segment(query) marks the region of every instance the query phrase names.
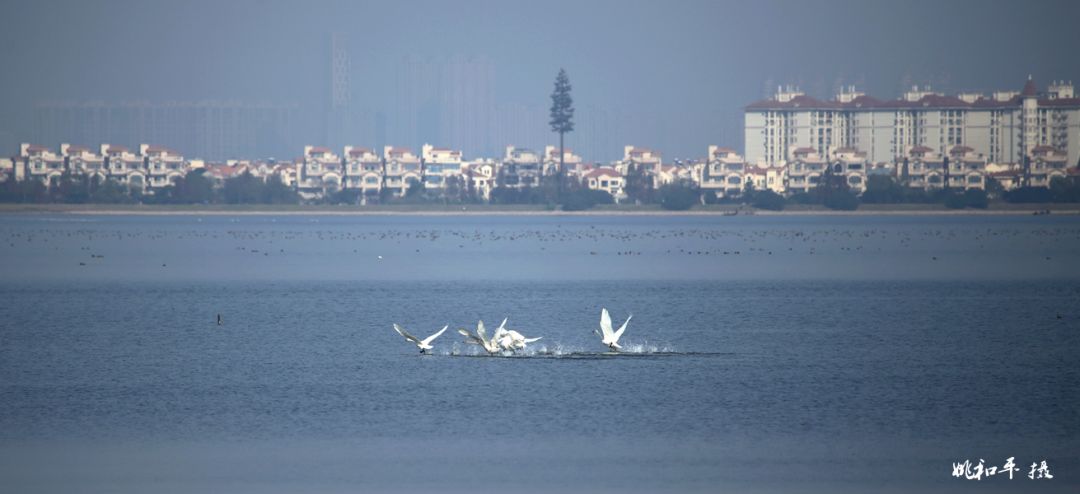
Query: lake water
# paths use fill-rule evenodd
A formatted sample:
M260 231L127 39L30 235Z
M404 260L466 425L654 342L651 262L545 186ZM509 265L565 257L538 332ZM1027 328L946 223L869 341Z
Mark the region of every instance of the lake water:
M0 226L0 491L23 492L1077 492L1080 480L1080 218L1049 216L863 216L683 217L163 216L6 215ZM481 357L452 330L484 320L491 329L506 316L512 329L543 338L515 357ZM1020 468L1012 481L1001 475L977 481L952 478L952 463L968 459L1000 466L1010 456ZM604 306L618 323L633 313L620 356L607 355L593 333ZM422 356L390 328L393 321L425 336L448 324L432 355ZM1030 463L1047 460L1054 479L1028 480Z

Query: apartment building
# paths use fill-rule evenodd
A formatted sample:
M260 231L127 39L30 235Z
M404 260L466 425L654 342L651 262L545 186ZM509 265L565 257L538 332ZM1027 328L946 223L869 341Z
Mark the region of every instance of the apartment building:
M147 182L144 161L142 157L123 146L112 144L101 144L100 153L104 156L109 178L133 190L145 192L147 187Z
M602 167L594 169L585 174L584 179L584 184L588 189L604 191L608 193L614 198L617 203L626 198L627 196L624 191L625 184L625 177L613 168Z
M498 170L498 186L512 188L536 187L540 185L541 171L541 160L539 155L531 150L512 146L507 146L501 165Z
M462 151L433 146L425 143L422 148L423 179L426 190L439 191L446 190L449 181L459 181L462 173Z
M403 197L413 183L422 183L423 174L421 159L410 148L389 146L384 147L383 159L384 163L384 188L388 190L396 197Z
M544 150L542 174L550 176L556 174L560 163L559 148L553 145L547 145ZM572 149L568 148L564 148L563 157L564 172L579 169L583 162L580 156L575 155Z
M495 160L489 159L480 159L463 163L463 171L466 187L468 187L473 196L485 201L489 200L491 192L496 186L498 171L498 164Z
M704 193L711 193L716 198L720 198L738 195L742 193L746 184L747 164L743 158L730 148L711 145L708 148L707 160L699 168L700 172L696 174L696 180Z
M856 194L860 194L865 191L866 187L867 170L868 166L866 153L854 148L840 148L835 151L833 160L831 161L832 173L836 176L842 176L849 189Z
M824 101L809 97L794 87L780 88L772 98L750 104L745 108L744 143L747 162L775 165L787 159L794 149L811 148L825 159L832 159L835 149L854 148L866 153L868 163L899 162L911 148L925 147L945 156L954 146L968 146L991 162L1022 162L1037 146L1049 146L1061 151L1069 163L1080 161L1080 98L1075 97L1072 83L1055 82L1040 92L1030 77L1019 91L997 91L988 95L977 93L944 94L925 87L914 87L895 100L879 100L849 87L839 92L832 100Z
M1026 185L1036 187L1049 187L1055 178L1064 178L1068 176L1070 167L1067 156L1060 149L1050 146L1038 146L1032 150L1032 156L1029 162L1029 169L1027 173Z
M63 157L45 146L23 143L20 147L19 161L23 170L22 176L27 179L37 179L48 185L59 179L65 170Z
M176 152L161 146L141 144L139 154L144 158L144 168L147 174L147 186L152 190L158 190L171 185L187 173L186 163L183 156Z
M814 147L803 147L792 150L791 157L787 164L785 190L791 193L807 193L821 183L829 163Z
M656 174L660 172L663 163L661 153L648 148L644 148L631 145L624 146L624 155L622 160L616 164L617 170L625 176L631 167L646 173Z
M297 180L296 185L297 191L301 198L308 200L321 197L328 193L335 192L341 189L343 176L343 167L341 158L328 148L319 146L305 146L302 160L298 163Z
M362 201L366 201L367 197L377 196L382 188L384 174L382 159L374 150L368 148L355 146L345 146L343 154L345 161L344 171L345 175L344 187L348 189L361 190Z
M86 147L64 143L60 147L60 154L63 158L65 162L65 168L73 174L85 176L100 183L108 178L105 157Z

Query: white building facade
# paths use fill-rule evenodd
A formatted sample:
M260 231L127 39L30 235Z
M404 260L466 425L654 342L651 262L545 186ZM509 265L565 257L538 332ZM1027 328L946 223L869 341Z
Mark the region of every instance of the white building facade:
M459 187L462 171L462 151L436 147L425 143L422 148L422 156L424 176L424 185L427 190L440 191L446 190L451 182L458 182Z
M914 147L926 147L944 156L955 146L966 146L993 163L1023 162L1037 146L1050 146L1064 154L1068 163L1075 164L1080 158L1080 98L1076 98L1071 83L1055 82L1041 93L1030 78L1020 91L1001 91L988 95L965 93L949 96L916 86L896 100L879 100L847 87L832 100L824 101L809 97L794 88L781 88L772 99L752 103L745 110L744 141L747 162L775 166L788 158L794 149L813 148L823 159L832 160L835 149L852 148L864 152L869 163L898 162Z

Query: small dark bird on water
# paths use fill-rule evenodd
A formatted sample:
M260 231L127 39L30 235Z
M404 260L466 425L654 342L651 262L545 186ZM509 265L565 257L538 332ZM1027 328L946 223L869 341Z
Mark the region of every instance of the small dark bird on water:
M216 321L218 326L224 325L223 324L223 320L221 314L217 314L217 318Z

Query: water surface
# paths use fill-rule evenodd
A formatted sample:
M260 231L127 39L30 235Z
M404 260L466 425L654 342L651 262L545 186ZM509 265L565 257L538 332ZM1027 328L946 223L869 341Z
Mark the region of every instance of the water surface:
M1074 492L1079 485L1080 416L1077 412L1080 338L1080 221L1056 217L272 217L122 217L14 215L0 218L0 321L0 479L16 492L466 492L606 492ZM513 328L544 339L519 356L481 359L450 330L437 341L434 355L422 356L389 327L395 321L420 334L507 318ZM952 461L983 458L998 466L1011 455L1022 468L1016 479L957 480L950 477ZM633 313L624 341L633 356L606 357L593 332L602 306L618 321ZM1054 469L1051 482L1026 479L1029 462L1046 459Z

